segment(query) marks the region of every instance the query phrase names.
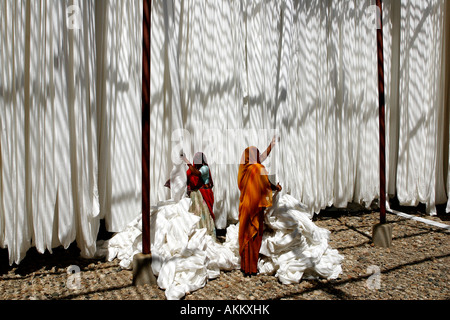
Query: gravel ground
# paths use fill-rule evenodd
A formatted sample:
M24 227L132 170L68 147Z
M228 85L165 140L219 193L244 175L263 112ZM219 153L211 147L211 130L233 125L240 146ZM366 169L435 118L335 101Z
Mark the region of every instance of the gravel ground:
M387 220L393 227L393 239L391 248L383 248L372 245L372 228L378 221L380 213L368 211L352 212L336 210L326 212L315 217L315 224L331 231L330 246L339 250L344 257L342 275L337 280L302 280L299 284L283 285L274 276L260 275L245 278L239 270L222 272L219 278L209 281L205 287L185 296L184 300L358 300L450 300L450 233L443 229L388 213ZM32 248L19 266L9 266L7 249L0 249L0 300L161 300L165 299L164 291L155 286L132 286L132 271L122 269L117 259L112 261L80 259L77 247L73 245L66 250L59 248L54 249L52 253L39 254ZM419 211L412 209L407 213L450 225L450 215L442 213L434 217L430 217ZM67 271L72 264L79 267L80 272L72 275Z

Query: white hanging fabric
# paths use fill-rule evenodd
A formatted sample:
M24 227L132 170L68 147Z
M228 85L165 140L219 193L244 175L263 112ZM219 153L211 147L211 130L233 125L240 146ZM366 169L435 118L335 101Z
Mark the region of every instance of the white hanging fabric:
M104 218L110 231L121 231L140 212L140 122L142 14L142 5L140 1L125 3L121 1L7 1L0 2L1 43L0 60L2 67L0 82L0 246L8 248L10 264L21 262L30 246L34 246L41 253L61 245L66 248L76 240L82 256L89 257L95 254L100 218Z
M1 247L8 247L9 261L18 261L24 256L30 245L29 240L32 236L31 213L28 206L25 176L26 161L25 152L26 147L24 130L26 123L26 117L24 103L23 85L25 76L23 69L23 62L26 54L25 37L19 36L25 33L27 15L25 2L1 2L2 7L0 11L2 27L1 26L2 38L9 41L1 41L2 67L1 80L2 96L2 104L0 108L1 120L1 164L2 190L0 210L2 216Z
M289 193L306 204L313 213L329 206L345 207L351 201L369 206L379 198L378 91L376 20L371 14L375 1L293 1L269 2L249 1L220 1L213 4L193 1L153 1L152 22L151 147L151 203L168 198L168 191L162 187L179 150L183 149L188 157L201 150L208 157L215 180L215 201L216 227L223 228L237 219L238 192L236 180L239 157L245 147L255 145L263 152L275 132L282 138L266 165ZM402 204L414 205L423 202L430 213L435 213L435 205L447 202L443 146L446 141L444 106L437 98L442 90L441 72L443 37L443 16L445 0L427 1L383 1L384 62L386 101L386 171L387 193L392 196L397 195ZM178 47L177 58L173 58L173 46ZM420 114L428 119L422 122Z
M375 0L323 1L318 0L269 2L260 0L206 1L153 0L151 33L150 200L153 205L170 197L170 191L164 185L182 149L191 160L194 153L202 150L208 158L214 181L216 227L223 229L238 219L239 193L236 180L240 156L246 147L254 144L263 152L275 133L282 138L264 164L290 195L304 203L311 213L329 206L345 207L349 201L369 205L379 198L378 157L378 109L376 41L372 10ZM142 1L21 1L5 0L0 2L0 192L0 247L8 249L10 263L19 263L31 245L43 252L60 245L66 247L75 240L85 256L93 255L100 218L105 220L108 231L119 232L141 212L141 147ZM425 203L430 214L436 213L436 205L446 203L450 213L449 98L448 90L449 4L444 0L408 1L383 0L386 107L387 194L398 197L401 204L413 205Z
M98 16L102 17L98 24L100 36L97 36L97 65L97 83L99 87L97 91L98 142L99 146L96 150L99 164L98 169L100 212L100 217L105 218L107 229L114 232L122 230L141 210L141 128L142 44L142 1L134 1L130 3L123 1L108 1L104 4L98 3Z
M444 22L445 2L438 0L428 1L402 1L401 40L399 103L400 107L399 124L399 141L397 177L397 195L401 204L414 206L421 202L427 204L427 211L431 214L436 214L436 204L446 203L447 198L444 182L444 159L443 155L444 141L445 115L443 96L443 69Z
M448 170L447 181L447 192L448 200L446 210L447 213L450 213L450 58L448 52L450 52L450 3L445 1L444 28L443 60L442 69L444 71L442 76L443 80L442 86L443 90L441 93L444 105L444 138L447 133L448 135L448 145L446 149L444 144L444 162L447 154L448 158L447 169Z

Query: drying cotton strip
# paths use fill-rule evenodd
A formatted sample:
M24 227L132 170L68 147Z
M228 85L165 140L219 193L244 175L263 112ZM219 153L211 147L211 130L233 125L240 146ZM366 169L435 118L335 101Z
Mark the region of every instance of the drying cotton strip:
M450 232L450 225L448 225L419 217L414 216L398 211L390 209L388 209L388 212L390 212L399 216L409 219L417 221L430 225L441 228L446 229L447 232Z

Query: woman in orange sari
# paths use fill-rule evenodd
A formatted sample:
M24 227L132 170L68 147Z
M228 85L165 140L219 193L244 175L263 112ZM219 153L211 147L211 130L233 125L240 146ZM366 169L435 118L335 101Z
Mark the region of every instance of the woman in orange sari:
M278 183L275 187L268 179L268 173L265 168L261 163L261 156L259 150L255 147L249 147L244 152L241 158L238 175L238 186L241 191L239 209L239 249L241 260L241 269L245 275L249 275L256 274L260 247L262 242L264 215L265 208L272 206L272 190L281 191L281 187ZM274 141L264 154L264 159L269 154Z

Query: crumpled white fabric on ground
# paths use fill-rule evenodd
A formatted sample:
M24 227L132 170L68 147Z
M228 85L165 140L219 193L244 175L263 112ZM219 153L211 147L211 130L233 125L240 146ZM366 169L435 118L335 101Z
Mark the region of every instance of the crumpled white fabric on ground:
M308 278L320 276L329 279L336 279L342 271L341 264L343 257L337 250L329 247L328 242L330 231L315 225L311 220L312 215L304 205L288 194L282 196L277 195L273 197L273 206L266 211L265 220L265 229L260 252L263 256L259 259L258 268L260 273L273 274L284 284L298 283L304 276Z
M116 256L120 261L119 265L123 268L127 269L131 268L134 254L142 252L142 222L141 224L142 217L140 216L131 221L123 231L115 234L111 239L104 241L103 240L97 241L97 249L95 257L105 257L108 261L112 261Z
M165 292L167 299L180 299L187 293L198 289L204 286L208 280L220 276L220 270L230 270L239 268L240 262L238 251L238 245L233 239L228 237L224 244L217 243L206 233L206 229L197 229L196 225L200 218L188 211L191 201L188 197L175 204L166 205L162 204L152 213L151 230L153 237L151 244L152 252L152 266L154 274L158 276L157 282L159 287L166 290ZM228 228L229 235L238 234L233 232L234 226Z
M152 269L157 279L158 286L165 290L166 299L180 299L187 293L202 288L209 279L217 278L222 270L232 270L240 268L239 244L238 239L239 224L228 226L225 243L218 243L206 234L206 228L198 229L196 225L200 218L189 211L191 200L186 197L177 202L171 200L159 203L151 211L151 237ZM268 227L265 231L260 252L261 256L257 266L261 274L275 274L282 284L298 283L303 276L312 277L337 278L342 271L340 264L343 258L335 249L328 248L329 230L317 227L311 220L311 215L303 211L305 207L290 195L274 196L274 207L267 209L265 222ZM98 244L98 255L111 260L116 257L121 260L120 265L124 268L131 268L134 254L141 252L141 216L131 222L124 231L116 234L109 240Z
M227 229L227 239L223 244L217 243L206 233L206 229L197 229L196 225L200 218L194 214L188 211L191 204L190 198L184 198L178 202L168 201L159 203L151 212L151 237L152 269L157 279L157 283L160 288L165 289L166 298L170 300L182 298L188 292L194 291L204 286L208 280L220 276L220 270L232 270L240 267L240 262L237 239L237 231L236 226L232 225ZM131 268L134 254L141 252L141 216L131 222L124 231L116 234L109 240L98 244L98 256L104 256L110 261L116 257L121 260L120 265L124 268Z

